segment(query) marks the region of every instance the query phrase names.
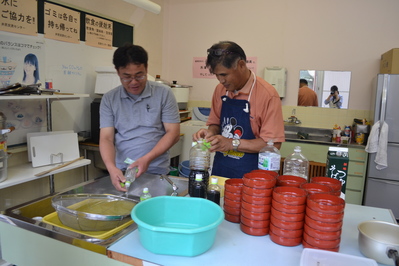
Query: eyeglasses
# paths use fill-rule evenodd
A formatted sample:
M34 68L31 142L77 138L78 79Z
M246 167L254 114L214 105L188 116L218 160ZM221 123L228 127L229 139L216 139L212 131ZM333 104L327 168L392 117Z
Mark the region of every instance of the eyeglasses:
M226 49L215 49L209 48L207 51L208 54L211 54L216 56L220 56L224 54L228 54L235 53L235 52L230 51Z
M142 75L129 78L121 78L121 81L124 83L130 83L133 79L137 81L140 81L146 78L147 75L145 74L146 75Z

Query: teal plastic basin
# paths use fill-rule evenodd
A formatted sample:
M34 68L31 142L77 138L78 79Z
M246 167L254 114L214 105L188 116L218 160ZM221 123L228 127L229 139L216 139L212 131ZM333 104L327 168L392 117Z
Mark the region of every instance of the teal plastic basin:
M222 208L218 205L206 199L185 197L158 196L139 203L132 209L131 216L133 220L137 223L138 227L141 244L148 250L157 254L185 256L195 256L204 253L213 245L218 227L225 217Z

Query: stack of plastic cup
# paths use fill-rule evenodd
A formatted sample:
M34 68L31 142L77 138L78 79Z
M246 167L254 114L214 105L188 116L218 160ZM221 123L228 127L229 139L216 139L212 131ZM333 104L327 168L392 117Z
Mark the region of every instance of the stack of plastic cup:
M338 196L330 194L318 193L308 195L307 203L303 237L303 241L302 243L305 248L311 248L320 249L338 252L340 243L344 213L345 201Z
M241 209L241 196L243 184L243 180L241 179L229 179L225 181L224 201L223 206L225 216L225 220L235 223L240 223Z
M270 233L269 231L270 238L274 243L285 246L296 246L302 243L303 229L307 195L306 191L297 187L282 186L274 188L273 194L271 214Z
M269 234L270 217L272 196L273 189L276 183L276 176L264 172L254 171L243 175L243 187L241 201L241 222L240 227L243 232L250 235L260 236Z
M307 183L307 180L301 177L292 175L281 175L277 177L277 186L286 186L299 187L303 184Z
M311 179L311 183L316 183L326 185L330 187L331 187L332 191L331 193L337 196L340 196L341 194L342 183L338 180L333 178L327 177L314 177Z

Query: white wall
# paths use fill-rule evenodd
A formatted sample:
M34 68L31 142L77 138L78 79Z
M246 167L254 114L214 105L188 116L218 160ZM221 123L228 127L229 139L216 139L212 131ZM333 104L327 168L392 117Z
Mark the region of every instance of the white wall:
M163 73L165 80L176 80L180 83L194 86L190 93L190 101L210 101L217 80L196 79L192 78L192 58L206 56L206 50L214 43L224 40L234 41L241 45L249 56L258 56L257 75L261 76L265 66L284 66L288 69L287 86L287 96L283 101L283 105L296 105L299 74L300 69L335 70L345 70L352 71L351 93L349 105L351 109L369 110L372 80L379 71L379 62L381 54L392 48L399 47L399 36L398 32L399 18L397 14L399 7L399 1L395 0L376 1L372 0L338 0L334 1L306 0L193 0L164 0L164 32Z

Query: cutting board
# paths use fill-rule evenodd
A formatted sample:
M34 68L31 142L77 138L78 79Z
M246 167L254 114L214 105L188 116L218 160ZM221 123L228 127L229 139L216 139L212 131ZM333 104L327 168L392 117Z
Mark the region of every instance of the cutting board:
M55 134L73 133L75 132L72 130L68 130L66 131L59 131L41 132L27 133L27 139L28 157L28 161L30 162L32 161L31 150L30 138L33 137L37 136L41 136Z
M53 134L40 136L30 137L30 146L32 161L32 166L35 167L53 164L70 161L75 159L79 157L78 137L76 133L66 133L62 134ZM61 156L57 155L61 153L62 155L62 162L61 160Z

